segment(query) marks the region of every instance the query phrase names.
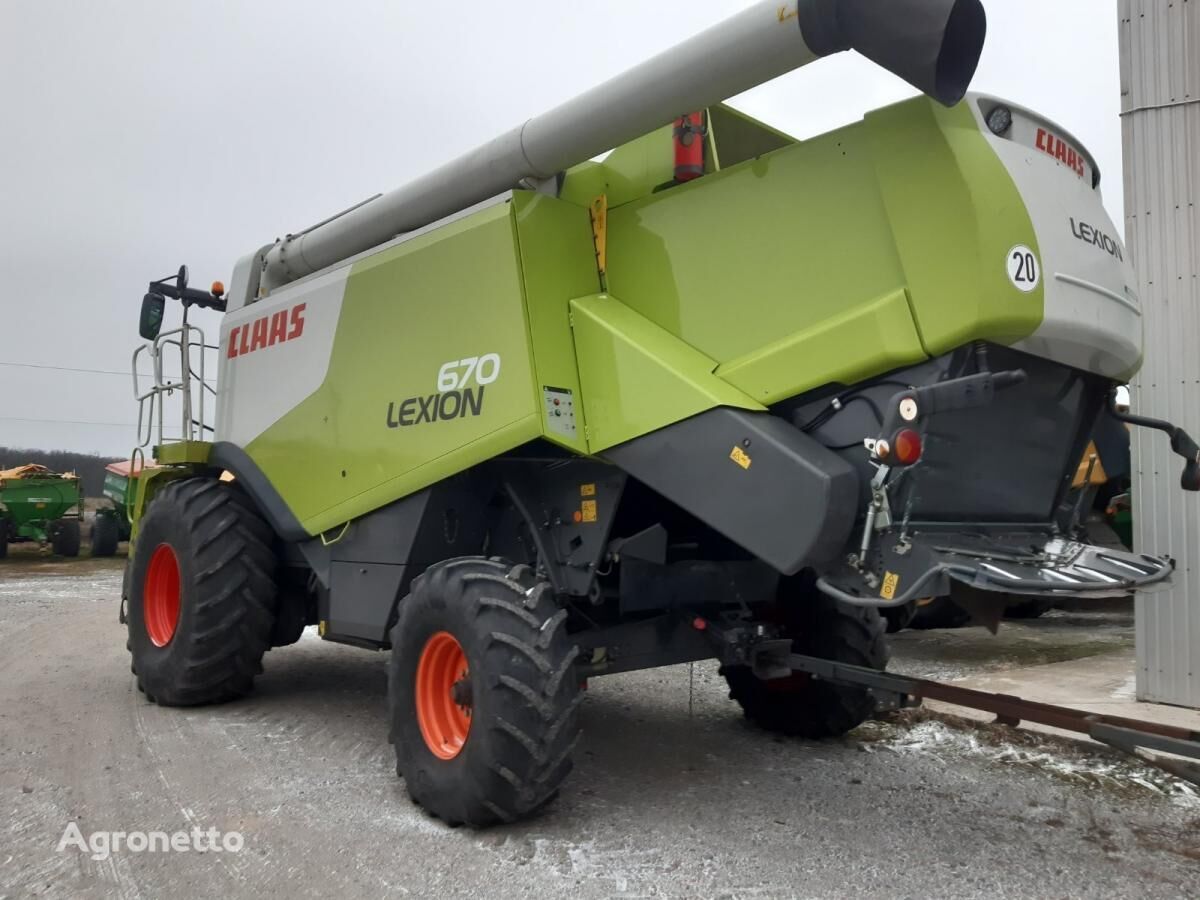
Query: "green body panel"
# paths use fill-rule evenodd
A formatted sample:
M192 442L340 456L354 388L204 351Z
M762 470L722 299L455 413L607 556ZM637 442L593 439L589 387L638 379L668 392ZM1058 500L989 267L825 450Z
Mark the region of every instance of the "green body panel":
M610 291L644 316L720 363L732 361L843 312L855 301L878 298L903 287L904 279L868 158L864 152L844 152L836 134L806 142L609 211L608 280Z
M1013 290L1005 271L1006 254L1015 244L1025 244L1041 256L1034 228L1016 185L993 149L985 141L966 103L947 109L922 97L869 114L861 127L870 148L880 196L910 295L919 332L930 355L946 353L971 340L985 339L1008 344L1029 336L1042 323L1045 281L1028 295Z
M202 465L207 463L211 452L211 443L203 441L178 441L155 446L154 451L154 457L157 462L163 465L186 465L191 464Z
M0 514L9 520L12 536L43 542L47 540L47 528L50 522L60 518L80 502L78 482L75 478L47 477L35 477L5 480L0 488Z
M571 333L569 299L594 293L599 285L589 214L586 209L545 195L523 193L515 196L513 202L524 281L529 333L533 349L537 385L567 389L576 397L580 397L580 375ZM587 453L586 416L580 404L575 404L576 432L574 440L550 429L544 404L539 407L543 417L543 434L549 440L578 453Z
M778 402L801 392L830 383L852 383L858 380L863 356L846 350L859 342L873 349L870 366L887 370L917 363L927 357L914 322L906 291L897 291L876 300L852 307L848 310L721 366L716 374L765 405Z
M492 206L422 236L370 256L352 265L327 374L322 386L245 448L309 533L318 533L489 459L541 434L540 402L535 387L511 204ZM438 372L448 361L497 353L502 361L497 381L474 389L485 391L478 414L394 428L406 400L438 394Z
M1032 224L1014 184L964 106L944 111L922 97L867 116L865 121L805 142L788 146L670 190L652 193L609 211L608 288L630 307L727 368L721 374L745 375L748 364L772 379L738 382L758 398L787 398L814 386L813 368L778 366L766 374L758 357L786 347L790 356L837 356L837 372L821 380L854 383L914 359L913 326L926 354L938 354L977 337L1010 342L1032 334L1042 319L1042 289L1023 296L1012 290L1002 268L1008 248L1022 242L1036 248ZM872 329L893 321L897 307L871 311L878 303L908 291L913 322L884 344L829 323L860 316Z
M145 468L134 482L134 497L126 499L126 508L131 518L131 532L129 554L129 559L133 560L133 551L136 540L139 523L154 495L171 481L189 477L204 476L209 474L205 466L198 464L178 464L180 465Z
M713 374L717 363L610 295L599 295L573 300L571 305L584 408L589 426L589 448L596 452L717 406L760 410L764 407Z
M797 143L796 139L731 107L722 104L709 109L709 125L712 139L711 144L717 169L730 167L789 145Z
M1014 244L1038 248L1032 224L1016 187L965 105L948 110L916 97L830 134L800 143L725 107L710 111L708 176L674 186L671 128L660 129L567 173L558 198L526 191L352 262L324 383L244 447L309 533L317 534L538 438L589 455L719 405L758 409L830 383L852 384L980 339L1011 343L1032 334L1043 318L1043 289L1022 295L1009 284L1003 265ZM421 424L400 423L405 401L439 394L438 372L446 363L487 354L500 355L503 370L474 414ZM588 206L601 193L608 197L606 285L601 286ZM552 429L544 387L567 391L575 400L576 432Z

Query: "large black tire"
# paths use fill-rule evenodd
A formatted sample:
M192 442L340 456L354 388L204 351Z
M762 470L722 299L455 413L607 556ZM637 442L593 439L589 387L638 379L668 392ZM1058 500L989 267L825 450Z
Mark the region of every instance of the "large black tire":
M54 554L65 557L77 557L80 551L81 541L81 531L79 519L59 519L52 523L51 530L51 544Z
M910 624L911 628L919 630L942 629L953 629L966 626L970 621L970 613L959 606L948 596L934 598L930 603L918 608L916 614Z
M8 544L10 536L10 526L9 522L6 518L0 517L0 559L6 558L8 554Z
M577 708L583 697L574 667L579 651L566 632L566 612L558 607L551 588L527 566L469 556L436 564L414 581L409 595L402 600L391 636L392 649L389 667L389 738L395 747L397 768L413 801L450 825L484 826L526 818L551 799L572 767L571 754L580 734ZM418 714L418 668L434 638L449 633L465 656L468 677L457 684L454 702L471 711L460 751L446 759L448 743L437 756L423 734Z
M293 645L301 639L305 629L310 622L310 607L313 613L311 619L315 624L315 598L310 595L308 588L308 570L281 568L276 577L276 596L275 617L271 637L271 647L275 648Z
M187 706L221 702L244 695L251 689L254 677L262 671L261 660L270 643L275 602L273 532L241 491L232 485L207 477L170 482L154 497L142 519L132 559L128 591L128 642L138 686L150 701L169 706ZM173 628L164 627L164 612L172 595L178 598ZM174 559L174 591L170 581Z
M1011 603L1005 607L1004 617L1014 619L1037 619L1053 608L1053 601L1037 598L1027 598L1020 601Z
M730 688L729 697L740 704L747 719L767 730L787 735L816 739L839 736L853 729L872 715L876 703L866 689L837 686L798 672L785 679L764 681L756 677L748 666L727 666L720 669ZM889 658L883 619L875 609L845 605L811 589L798 597L789 597L787 634L792 638L793 652L881 670L885 669Z
M107 515L97 514L93 522L91 536L91 556L96 557L110 557L115 555L119 542L119 524L115 519Z
M917 613L917 608L914 601L901 606L884 608L880 609L880 613L885 622L887 634L893 634L902 631L910 626Z

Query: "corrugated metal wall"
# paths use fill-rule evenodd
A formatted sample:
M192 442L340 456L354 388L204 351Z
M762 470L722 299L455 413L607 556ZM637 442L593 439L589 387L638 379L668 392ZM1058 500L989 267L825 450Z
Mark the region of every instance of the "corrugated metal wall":
M1145 323L1146 364L1132 386L1132 405L1135 412L1172 421L1200 436L1200 225L1197 214L1200 180L1200 0L1119 0L1127 242L1137 271ZM1180 491L1181 460L1170 452L1164 434L1135 428L1133 446L1135 547L1170 551L1179 564L1172 590L1137 600L1138 699L1200 707L1200 496Z

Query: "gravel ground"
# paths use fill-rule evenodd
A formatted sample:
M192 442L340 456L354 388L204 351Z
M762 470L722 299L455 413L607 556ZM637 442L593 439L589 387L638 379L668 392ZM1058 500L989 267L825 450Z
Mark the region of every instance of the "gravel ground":
M907 630L889 638L894 660L891 669L913 676L948 681L988 672L1060 662L1132 649L1135 641L1132 601L1101 611L1077 611L1053 610L1034 620L1005 620L998 637L981 627L929 630Z
M620 897L957 897L1200 896L1200 798L1189 786L1105 752L915 711L867 724L845 740L819 743L775 739L745 725L711 665L594 679L584 709L585 738L562 796L534 821L479 833L445 828L411 805L395 772L384 729L385 655L326 644L313 636L272 653L252 698L198 711L161 709L145 702L134 687L117 615L121 562L9 562L0 567L0 817L0 897L355 896ZM1132 621L1119 613L1059 616L1009 629L984 653L981 630L900 635L896 668L948 678L994 664L1068 658L1080 644L1128 641ZM55 849L70 822L83 832L216 829L244 834L241 852L116 853L101 861L75 848Z

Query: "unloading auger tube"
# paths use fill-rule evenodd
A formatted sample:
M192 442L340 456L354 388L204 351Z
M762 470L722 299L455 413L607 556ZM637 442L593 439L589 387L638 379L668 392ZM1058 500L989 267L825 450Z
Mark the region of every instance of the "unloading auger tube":
M298 234L288 236L265 251L260 279L249 278L243 302L516 187L553 178L564 170L662 126L686 111L706 107L829 55L852 48L948 107L962 99L975 71L984 42L987 21L980 0L763 0L724 22L537 117L399 189L377 197Z

